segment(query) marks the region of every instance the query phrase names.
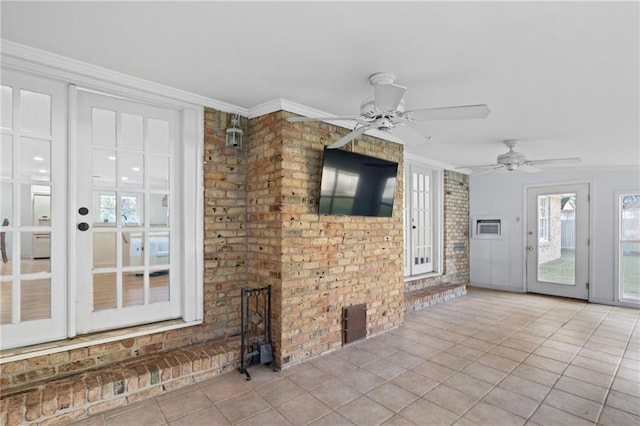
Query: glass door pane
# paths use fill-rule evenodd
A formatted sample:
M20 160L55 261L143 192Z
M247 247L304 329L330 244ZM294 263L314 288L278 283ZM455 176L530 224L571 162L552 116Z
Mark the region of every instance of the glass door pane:
M576 225L575 219L576 215L576 193L564 193L562 194L547 194L538 196L538 281L560 284L575 285L575 259Z

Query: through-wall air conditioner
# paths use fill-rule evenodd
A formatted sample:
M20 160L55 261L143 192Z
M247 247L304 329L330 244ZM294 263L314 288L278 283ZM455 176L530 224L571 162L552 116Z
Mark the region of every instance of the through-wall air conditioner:
M474 217L471 224L472 230L471 234L473 238L480 239L498 239L503 238L504 228L504 220L500 217Z

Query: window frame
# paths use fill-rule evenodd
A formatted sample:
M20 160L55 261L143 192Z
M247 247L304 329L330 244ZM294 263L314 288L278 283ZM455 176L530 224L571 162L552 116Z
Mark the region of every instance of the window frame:
M620 191L615 193L615 199L614 203L615 209L615 225L614 234L615 238L614 253L614 257L615 301L624 306L640 307L640 297L636 298L630 297L625 297L623 287L623 266L624 250L621 245L625 242L634 242L636 241L623 238L623 231L622 216L623 198L627 196L636 196L640 195L640 187L639 189L628 191Z
M544 244L549 243L549 225L550 207L549 196L538 196L538 210L537 208L538 216L538 243ZM544 201L543 206L541 206L541 201ZM540 215L542 211L544 211L544 215ZM543 232L541 234L541 228Z

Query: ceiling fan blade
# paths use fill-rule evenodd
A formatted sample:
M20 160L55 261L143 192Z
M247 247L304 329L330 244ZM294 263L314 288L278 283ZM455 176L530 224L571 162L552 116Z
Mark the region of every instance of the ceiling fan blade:
M418 121L453 120L462 119L483 119L487 117L490 112L489 107L485 104L479 105L472 105L448 107L413 110L405 112L405 116L411 120Z
M491 173L497 170L501 169L505 167L504 165L497 165L497 166L477 173L473 173L472 176L477 176Z
M356 129L352 131L335 142L327 147L329 149L333 149L341 147L345 145L352 140L358 136L371 129L374 125L368 125Z
M533 166L527 163L522 165L516 170L521 171L528 173L536 173L542 171L542 169Z
M420 145L427 142L429 138L423 135L416 129L409 125L405 122L399 122L393 129L393 134L399 137L406 146L411 145Z
M396 111L403 97L406 90L406 87L393 84L375 84L375 107L379 110L385 112Z
M555 159L551 159L531 160L526 162L526 164L531 165L542 165L546 164L567 163L578 163L582 160L579 158L559 158Z
M339 120L361 120L364 118L360 116L346 116L340 117L335 116L331 117L288 117L285 121L292 122L309 122L318 121Z
M480 165L462 166L455 168L458 169L466 169L485 168L490 168L501 167L504 165L498 164L487 164L485 165Z

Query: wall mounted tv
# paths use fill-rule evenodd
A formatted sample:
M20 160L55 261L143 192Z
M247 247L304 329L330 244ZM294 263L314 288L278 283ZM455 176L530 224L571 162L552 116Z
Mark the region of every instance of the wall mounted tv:
M319 214L391 217L392 214L398 167L398 163L365 155L359 154L338 149L329 149L325 148L323 161L321 191L319 203Z

